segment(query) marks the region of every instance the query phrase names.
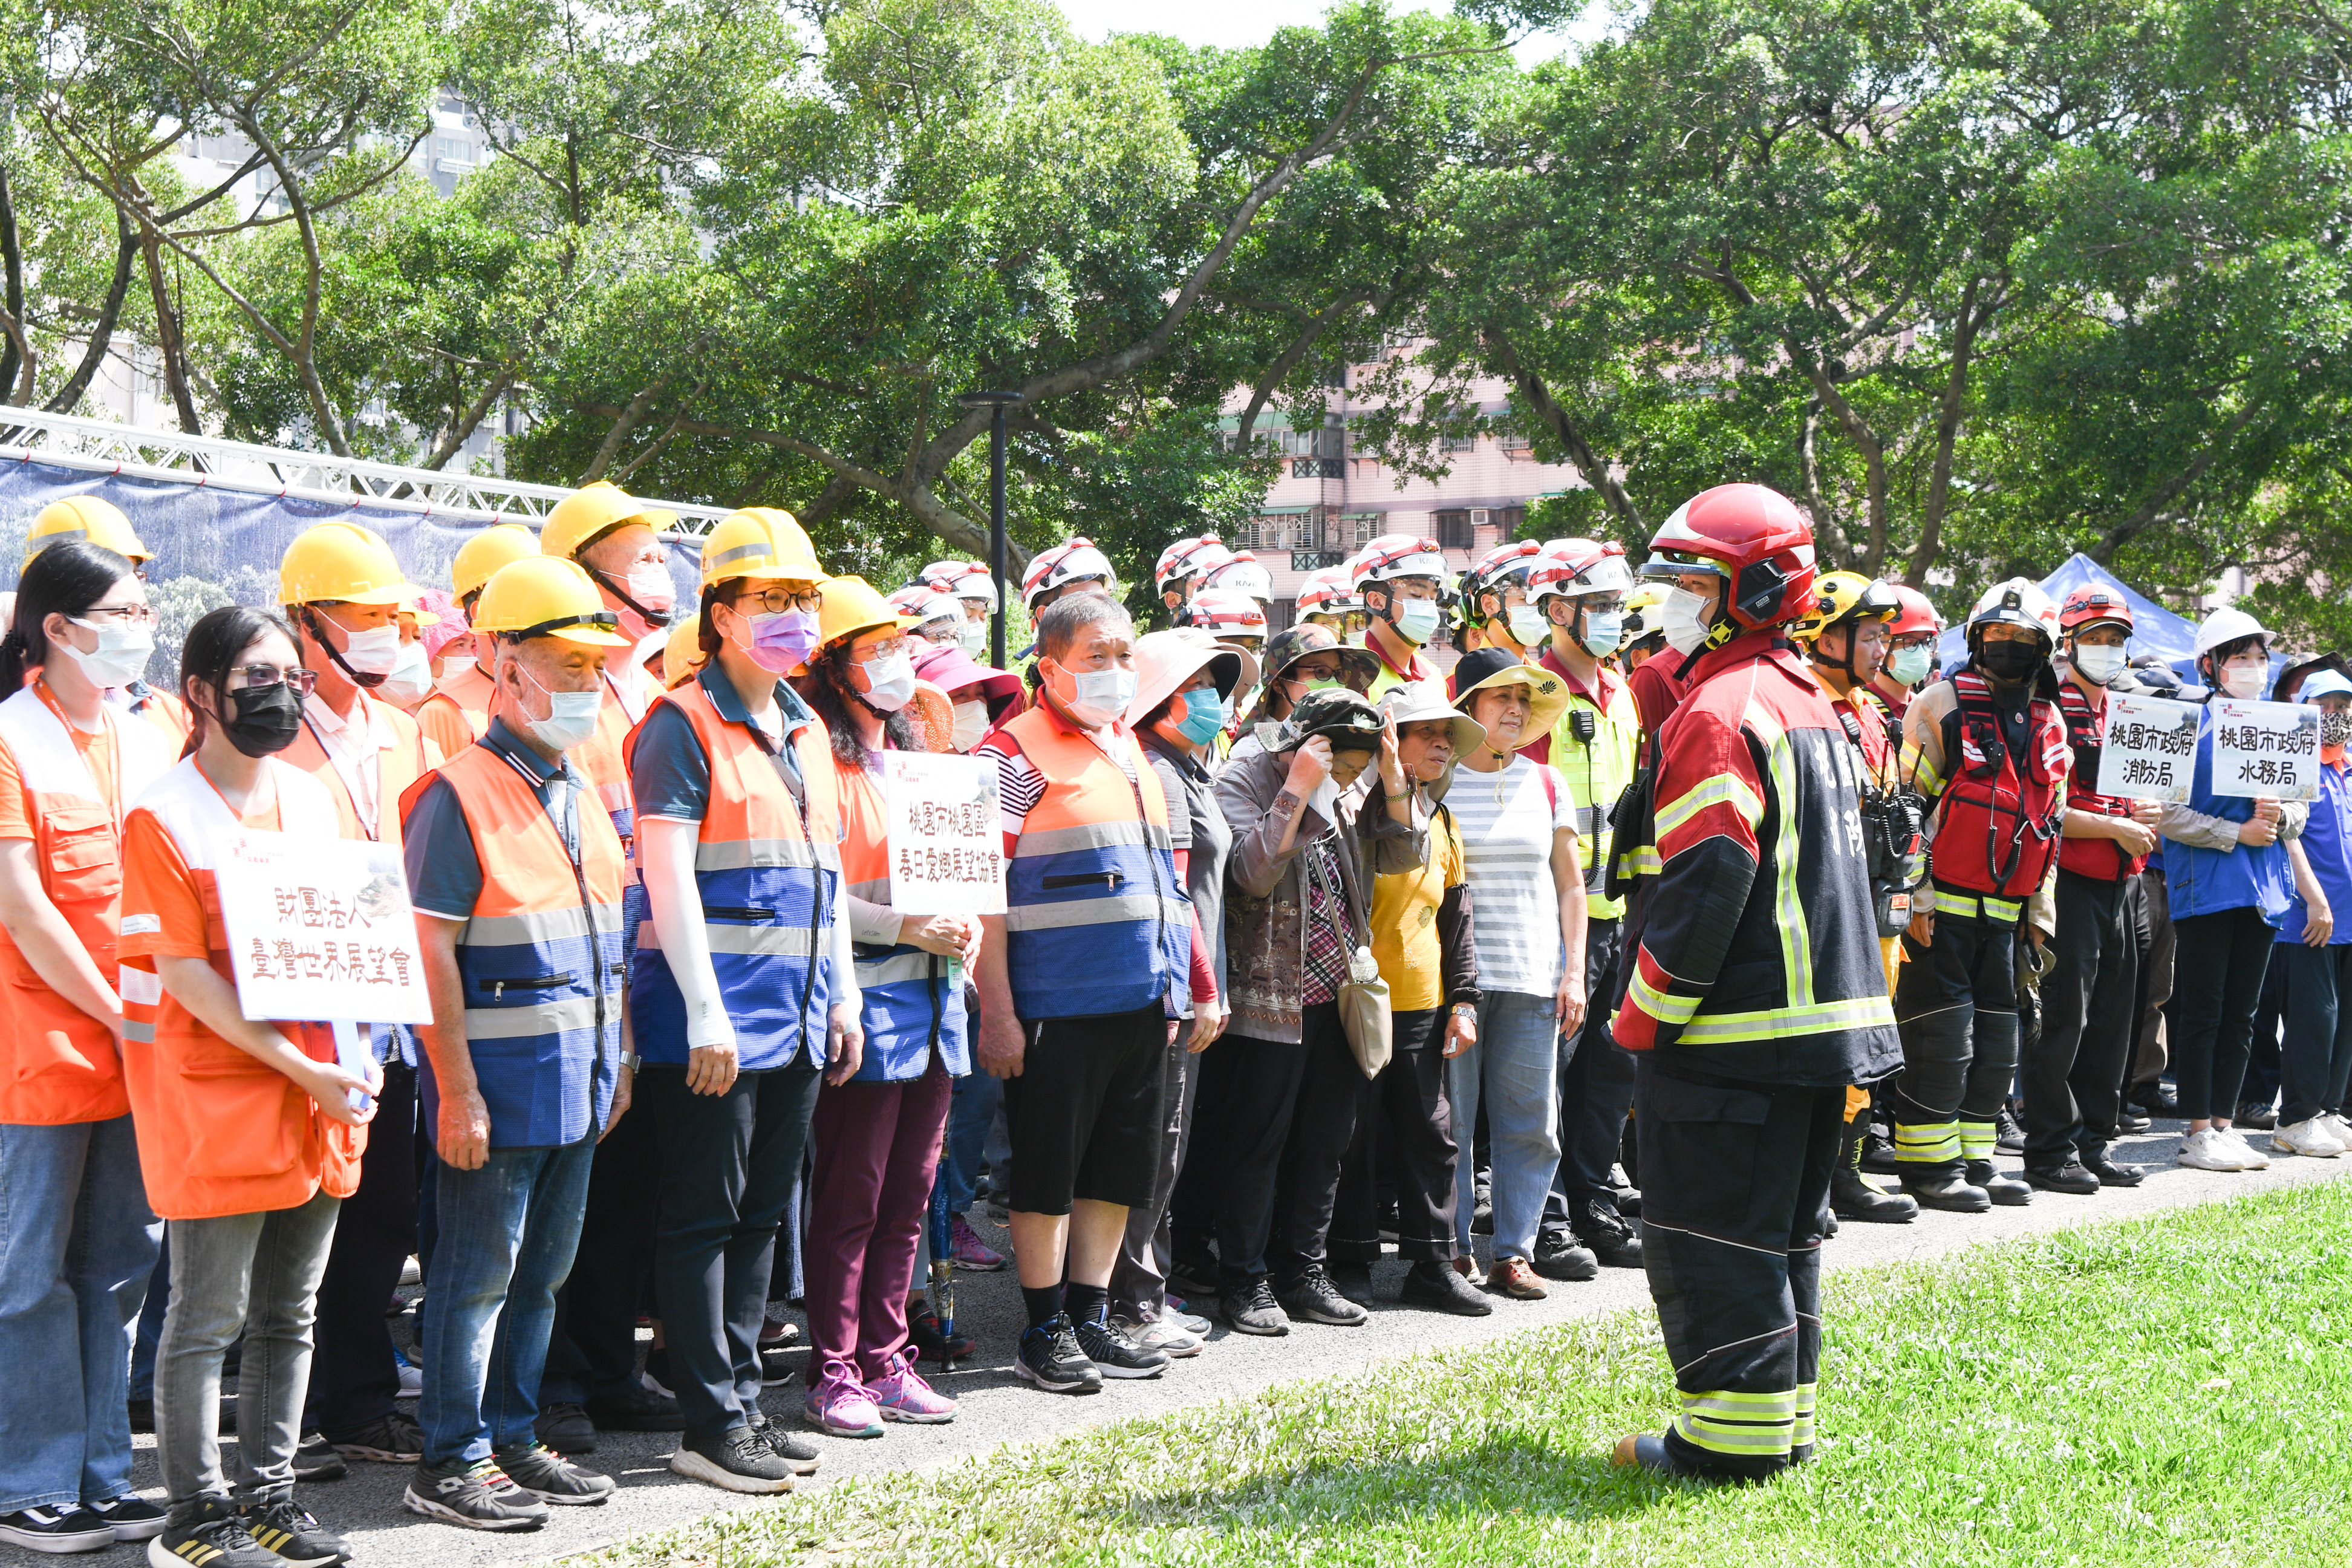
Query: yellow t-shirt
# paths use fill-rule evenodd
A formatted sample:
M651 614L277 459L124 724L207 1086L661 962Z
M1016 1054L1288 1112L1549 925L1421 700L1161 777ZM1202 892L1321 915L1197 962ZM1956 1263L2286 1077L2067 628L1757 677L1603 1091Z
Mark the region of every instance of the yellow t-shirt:
M1436 916L1447 890L1463 884L1465 879L1464 852L1450 813L1439 809L1429 826L1430 854L1423 865L1410 872L1378 875L1374 879L1370 925L1372 949L1381 974L1391 988L1393 1012L1433 1010L1444 1003L1442 944Z

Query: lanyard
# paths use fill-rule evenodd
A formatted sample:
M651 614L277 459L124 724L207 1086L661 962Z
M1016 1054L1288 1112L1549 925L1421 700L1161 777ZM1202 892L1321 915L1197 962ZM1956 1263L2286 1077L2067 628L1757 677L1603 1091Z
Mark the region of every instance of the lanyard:
M363 807L355 775L347 769L343 759L306 710L301 714L301 721L332 768L365 837L373 842L380 839L380 825L375 813ZM357 715L370 719L370 739L373 729L372 716L367 716L366 696L362 693L355 709ZM380 773L380 765L371 746L370 761L376 762Z

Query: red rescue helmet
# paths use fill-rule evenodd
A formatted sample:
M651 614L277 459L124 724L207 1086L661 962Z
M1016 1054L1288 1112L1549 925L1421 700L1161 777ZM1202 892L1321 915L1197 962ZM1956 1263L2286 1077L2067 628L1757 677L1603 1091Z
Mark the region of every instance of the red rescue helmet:
M2134 616L2128 603L2118 591L2103 585L2086 584L2069 592L2059 607L2059 622L2063 635L2071 636L2082 629L2103 623L2120 625L2127 633L2134 630Z
M1943 629L1941 621L1932 602L1919 591L1906 584L1895 583L1890 585L1898 605L1897 612L1888 628L1889 639L1922 632L1939 634Z
M1718 646L1740 631L1768 629L1792 620L1808 606L1817 574L1812 536L1805 517L1790 499L1768 486L1740 482L1711 487L1688 500L1666 519L1651 540L1652 558L1643 568L1643 576L1670 577L1707 570L1726 579L1723 602L1710 643Z

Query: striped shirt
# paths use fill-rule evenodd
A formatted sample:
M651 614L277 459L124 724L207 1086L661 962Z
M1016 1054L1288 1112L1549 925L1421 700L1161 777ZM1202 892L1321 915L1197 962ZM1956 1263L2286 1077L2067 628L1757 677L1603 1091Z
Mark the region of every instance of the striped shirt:
M1013 744L991 739L976 749L974 755L992 763L996 772L1000 793L1001 824L1007 857L1013 855L1028 815L1044 795L1048 781L1031 760ZM1139 781L1134 747L1121 747L1116 759L1130 782Z
M1553 830L1576 828L1576 812L1569 791L1553 768L1515 754L1507 767L1492 774L1459 768L1444 800L1458 829L1472 899L1480 988L1549 997L1557 989L1561 958L1558 896L1550 862ZM1548 795L1544 775L1551 775Z

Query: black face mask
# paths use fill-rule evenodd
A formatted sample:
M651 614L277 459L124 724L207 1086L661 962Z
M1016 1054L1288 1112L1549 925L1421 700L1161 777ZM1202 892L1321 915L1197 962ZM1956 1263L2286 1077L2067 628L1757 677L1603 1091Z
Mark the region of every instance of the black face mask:
M2011 682L2021 682L2031 677L2046 660L2037 644L2015 641L2005 641L1982 644L1976 660L1985 673L1997 679Z
M228 695L236 715L223 725L225 734L240 753L250 758L267 757L285 749L295 738L300 728L300 704L290 687L282 682L268 687L241 690Z

